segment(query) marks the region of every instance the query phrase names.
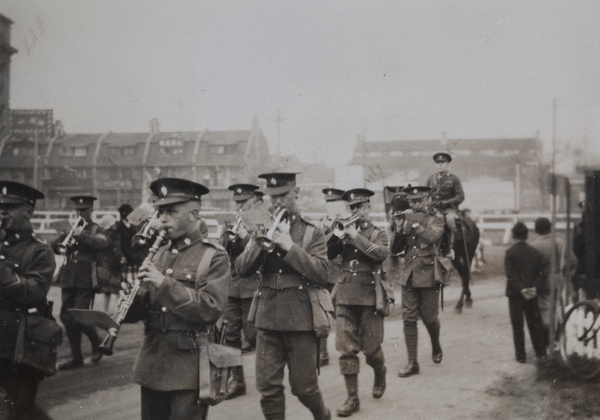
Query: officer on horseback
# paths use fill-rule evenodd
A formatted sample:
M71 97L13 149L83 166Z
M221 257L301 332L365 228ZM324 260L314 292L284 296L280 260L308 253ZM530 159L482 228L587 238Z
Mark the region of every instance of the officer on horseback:
M447 170L452 158L450 154L442 152L438 152L433 155L433 159L436 164L438 169L436 173L429 176L426 184L431 190L432 207L438 209L444 216L445 222L450 231L449 246L449 252L454 259L453 245L456 234L456 221L458 218L458 207L464 201L465 197L464 191L460 180L456 175L452 174Z

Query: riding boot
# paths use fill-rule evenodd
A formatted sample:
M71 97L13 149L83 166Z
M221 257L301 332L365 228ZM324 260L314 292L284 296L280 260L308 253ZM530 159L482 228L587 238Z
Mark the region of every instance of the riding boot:
M346 401L337 409L337 415L340 417L348 417L359 410L360 406L358 395L358 374L350 374L348 375L344 375L345 382L348 393L348 397Z
M228 394L227 399L232 399L246 394L246 387L243 369L243 366L237 366L232 369L232 376L227 388Z
M323 399L321 392L318 390L310 394L306 394L298 396L298 398L302 404L310 410L313 416L314 420L329 420L331 416L330 412L325 405Z
M319 358L320 356L319 365L320 367L327 366L329 363L329 359L327 345L327 336L320 338L319 349Z
M417 362L417 348L418 338L417 327L416 323L410 322L411 323L405 322L404 325L404 333L408 357L408 363L398 374L399 377L408 377L419 373L419 366Z
M433 362L437 364L441 363L443 355L442 350L439 339L440 333L440 327L439 322L435 322L437 323L425 325L429 333L431 341L432 347L432 358Z

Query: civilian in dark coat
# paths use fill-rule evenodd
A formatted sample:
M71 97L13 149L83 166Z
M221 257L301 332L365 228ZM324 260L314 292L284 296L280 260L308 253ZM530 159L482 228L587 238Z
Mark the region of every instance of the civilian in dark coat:
M528 228L521 222L517 222L512 229L513 237L516 242L507 249L505 256L505 271L507 278L506 295L509 301L509 310L514 340L516 360L520 363L525 363L526 359L524 335L524 324L523 313L525 316L533 345L537 357L542 358L546 356L547 341L544 335L543 325L537 301L537 296L543 285L543 258L541 253L526 243L528 235Z

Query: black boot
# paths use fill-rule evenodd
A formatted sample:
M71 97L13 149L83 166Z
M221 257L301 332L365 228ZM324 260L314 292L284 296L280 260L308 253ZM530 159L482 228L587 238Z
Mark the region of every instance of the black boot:
M232 376L230 381L228 385L228 394L227 399L232 399L246 394L246 386L244 377L243 366L237 366L232 369Z
M408 357L408 363L398 374L399 377L408 377L419 373L419 366L417 362L417 345L418 341L417 328L416 323L409 323L405 322L404 327L404 332L407 351Z
M346 401L337 409L337 415L340 417L349 417L354 413L359 411L360 405L358 395L358 374L351 374L349 375L344 375L345 382L348 393L348 397Z
M376 400L382 397L386 389L386 376L387 370L384 365L381 369L375 370L374 377L375 375L374 382L372 393L372 395Z
M440 333L440 327L439 322L435 324L426 325L426 327L430 336L432 347L432 358L433 362L437 364L441 363L443 355L442 350L440 343L439 337Z
M59 363L57 367L59 371L60 370L69 370L83 367L84 363L83 356L81 350L81 331L76 328L66 328L66 335L68 339L71 351L72 358L67 361Z

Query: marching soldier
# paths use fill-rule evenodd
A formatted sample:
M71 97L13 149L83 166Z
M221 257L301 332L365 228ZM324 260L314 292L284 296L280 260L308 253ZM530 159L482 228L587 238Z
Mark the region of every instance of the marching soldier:
M201 197L210 191L202 185L184 179L162 178L153 182L150 187L155 196L154 204L159 210L162 229L166 232L169 242L160 248L153 262L146 260L141 264L138 276L142 284L127 314L126 322L134 322L143 319L145 323L145 339L133 369L133 381L141 385L142 420L206 419L209 405L198 403L200 382L199 373L201 341L205 338L210 339L209 329L221 316L227 303L227 288L230 281L230 269L228 255L221 246L213 244L201 236L199 225Z
M339 362L341 372L344 377L348 395L347 400L336 410L339 417L348 417L359 410L358 386L359 360L357 354L361 351L365 354L367 364L373 368L375 377L372 393L374 398L381 398L386 388L386 374L385 359L381 346L384 334L384 318L375 312L375 276L381 275L381 265L389 254L387 234L372 224L369 218L370 198L374 193L367 189L358 188L346 191L342 196L353 215L349 220L340 222L344 227L342 232L337 232L328 240L328 257L332 259L341 254L343 258L342 268L337 282L335 295L336 303L336 348L341 354Z
M428 177L426 186L431 189L432 206L439 210L444 216L445 222L450 230L449 247L451 254L454 253L453 248L454 240L456 233L456 221L458 218L458 207L465 199L464 191L460 180L456 175L452 174L448 171L449 164L452 160L451 154L440 152L433 155L433 159L438 167L438 172Z
M66 261L59 277L59 285L62 289L61 296L62 304L60 314L60 318L65 328L71 351L71 359L58 365L58 370L68 370L83 367L84 363L81 347L82 332L88 337L92 346L92 362L97 363L103 355L97 350L100 339L94 326L85 326L77 322L67 310L72 309L90 309L93 304L96 290L98 286L97 271L98 254L108 247L109 243L100 226L92 222L93 203L97 197L87 196L75 196L70 199L74 204L77 215L85 221L85 227L73 235L74 243L66 246ZM62 234L52 244L55 253L60 253L63 242L68 234Z
M407 187L405 191L411 208L397 217L396 229L390 247L392 253L404 253L404 264L400 273L400 283L402 287L402 311L404 323L404 333L408 357L408 364L398 373L399 377L406 377L420 373L417 358L417 322L420 316L431 338L432 348L432 359L435 364L442 362L442 350L439 339L440 327L438 316L439 286L434 281L434 257L438 254L444 230L444 220L428 207L430 189L426 187Z
M55 266L55 262L51 247L35 236L30 220L35 208L36 201L45 197L41 192L26 185L10 181L0 181L0 259L0 343L0 393L5 401L0 401L0 416L8 414L8 419L35 419L48 418L35 407L35 400L39 383L43 378L42 374L34 372L26 367L13 364L20 314L27 313L29 309L36 308L41 315L47 311L46 295L49 291Z
M296 185L296 173L266 173L258 176L267 180L265 194L270 195L275 212L287 211L289 224L281 221L273 232L272 239L275 246L271 253L259 246L255 233L244 251L236 260L236 268L239 276L245 278L259 271L263 274L259 291L252 305L256 307L255 322L257 330L256 359L257 387L261 395L261 407L266 420L280 420L285 418L285 406L283 381L285 364L288 366L291 391L312 414L316 420L330 419L330 413L324 403L318 384L317 368L318 338L315 332L315 314L311 300L315 290L325 288L328 276L327 249L323 232L300 216L297 206L299 189Z
M258 289L260 279L257 273L252 274L248 278L240 279L235 269L235 261L250 240L250 235L239 218L236 224L235 232L227 232L223 235L221 243L226 250L230 258L231 268L231 281L227 306L224 318L227 322L225 345L242 349L242 335L252 350L256 344L256 329L253 323L248 322L248 316L254 292ZM233 196L238 212L246 211L262 204L263 193L258 190L259 186L248 184L233 184L228 189L233 191ZM228 399L247 394L244 376L243 365L232 369L232 376L228 389Z

